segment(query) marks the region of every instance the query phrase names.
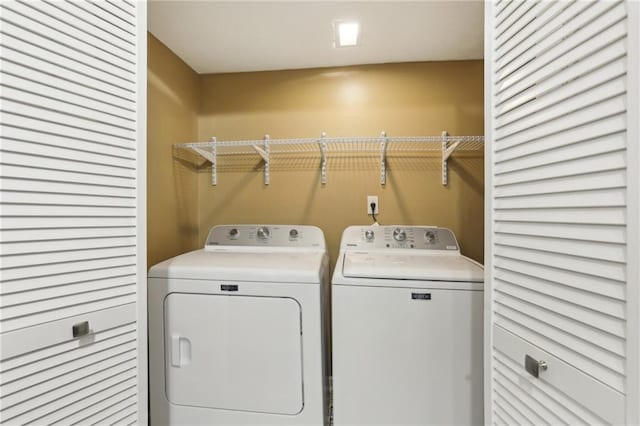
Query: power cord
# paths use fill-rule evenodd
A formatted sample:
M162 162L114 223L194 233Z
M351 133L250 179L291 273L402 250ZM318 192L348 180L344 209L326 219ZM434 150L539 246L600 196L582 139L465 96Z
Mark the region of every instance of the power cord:
M373 219L373 223L376 224L377 222L377 220L375 214L376 203L375 202L371 202L370 204L371 210L371 215Z

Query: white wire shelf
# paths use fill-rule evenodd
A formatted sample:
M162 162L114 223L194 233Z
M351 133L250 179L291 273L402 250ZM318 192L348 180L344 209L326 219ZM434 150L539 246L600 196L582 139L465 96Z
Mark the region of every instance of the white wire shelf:
M442 171L442 184L447 186L448 178L447 162L453 151L481 151L484 147L484 136L450 136L446 131L440 136L422 136L388 137L384 131L377 137L327 137L324 133L318 138L270 139L269 134L260 140L233 140L219 141L214 137L210 142L196 142L176 144L174 146L180 149L189 149L212 163L212 185L217 185L217 165L219 157L257 155L264 161L264 184L268 186L270 179L270 161L273 156L284 155L318 155L320 160L321 184L327 184L327 159L332 154L351 153L377 155L380 161L380 182L383 186L386 182L387 158L388 153L396 154L428 152L441 153Z

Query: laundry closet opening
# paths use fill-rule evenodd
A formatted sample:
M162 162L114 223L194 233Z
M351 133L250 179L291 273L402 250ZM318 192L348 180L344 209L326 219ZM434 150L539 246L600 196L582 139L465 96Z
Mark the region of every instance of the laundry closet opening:
M483 258L483 150L454 153L448 162L448 184L442 185L441 154L437 151L389 155L386 165L386 184L380 185L380 156L369 153L348 152L328 157L326 184L321 183L320 157L302 152L279 156L270 162L270 182L265 186L261 156L254 154L225 159L217 163L217 185L211 185L211 162L174 148L174 144L199 141L261 139L267 134L274 139L328 137L378 137L383 130L389 136L440 136L444 130L451 136L484 135L482 8L481 2L404 3L258 3L218 4L214 2L151 2L149 6L148 97L148 265L201 246L211 226L227 223L292 223L316 225L324 230L332 266L337 255L341 232L349 225L373 223L365 208L368 194L379 197L379 224L434 225L450 228L457 236L463 253L480 262ZM356 47L333 48L334 21L347 18L359 20L360 30L359 43Z

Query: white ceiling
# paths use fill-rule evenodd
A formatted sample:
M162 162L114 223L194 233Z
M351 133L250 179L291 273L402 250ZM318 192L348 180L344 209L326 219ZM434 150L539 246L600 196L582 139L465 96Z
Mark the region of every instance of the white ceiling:
M148 3L148 30L181 58L198 73L217 73L293 69L396 62L431 61L478 59L483 58L483 1L343 1L313 1L281 2L154 0ZM339 19L356 19L361 27L360 43L358 47L333 48L333 21Z

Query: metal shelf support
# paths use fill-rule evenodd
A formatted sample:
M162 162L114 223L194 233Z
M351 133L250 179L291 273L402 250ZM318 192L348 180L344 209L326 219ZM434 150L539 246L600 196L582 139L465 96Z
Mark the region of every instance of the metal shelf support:
M322 132L319 144L321 155L321 185L326 185L327 179L327 152L326 133Z
M442 133L442 185L447 187L448 181L448 166L447 162L449 158L458 146L462 140L458 140L449 145L449 137L448 132L444 131Z
M216 137L212 137L210 146L212 151L208 151L198 146L192 146L191 149L202 156L204 158L211 162L212 165L211 170L211 184L216 187L217 183L217 169L216 165L217 161L216 141Z
M386 185L386 159L388 143L388 138L386 132L382 130L381 134L380 153L380 181L381 185Z
M269 185L270 181L270 148L269 143L270 137L268 134L264 134L262 147L255 144L250 145L259 156L260 156L264 163L264 185Z
M265 133L263 141L263 151L264 155L260 154L264 161L264 185L270 185L270 145L269 140L270 142L270 136Z

